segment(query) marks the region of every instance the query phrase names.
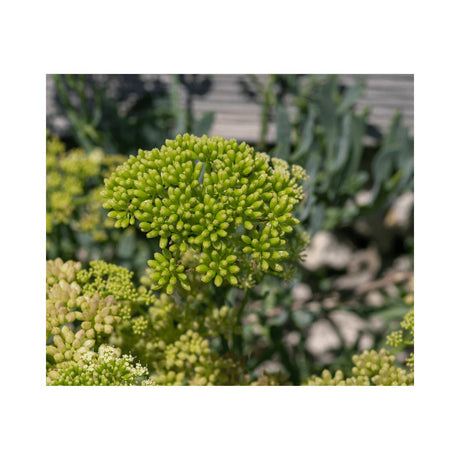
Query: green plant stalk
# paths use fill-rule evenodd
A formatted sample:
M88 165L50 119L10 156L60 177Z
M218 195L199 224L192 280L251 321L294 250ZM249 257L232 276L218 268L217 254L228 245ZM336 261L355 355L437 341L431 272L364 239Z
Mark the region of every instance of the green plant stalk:
M246 289L241 303L238 309L236 324L236 327L239 329L237 333L233 332L232 340L233 350L236 354L241 355L243 354L243 342L242 327L243 329L242 321L244 313L245 308L249 299L249 294L250 290Z
M295 385L298 385L300 382L300 377L299 372L295 365L293 364L285 345L282 339L282 330L280 326L272 326L269 330L271 340L275 348L278 353L280 358L283 365L286 369L289 374L290 381Z
M85 86L85 76L80 74L79 79L79 90L78 88L80 98L83 115L84 118L87 123L91 122L90 121L88 106L86 95Z

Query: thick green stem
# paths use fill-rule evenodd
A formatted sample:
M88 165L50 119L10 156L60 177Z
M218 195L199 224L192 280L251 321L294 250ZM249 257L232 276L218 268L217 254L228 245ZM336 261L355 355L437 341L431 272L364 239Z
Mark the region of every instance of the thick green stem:
M236 354L241 355L243 354L243 336L242 338L243 330L242 320L243 316L245 307L249 299L249 291L250 290L246 289L241 304L238 308L236 326L239 330L233 334L232 338L232 342L233 350Z

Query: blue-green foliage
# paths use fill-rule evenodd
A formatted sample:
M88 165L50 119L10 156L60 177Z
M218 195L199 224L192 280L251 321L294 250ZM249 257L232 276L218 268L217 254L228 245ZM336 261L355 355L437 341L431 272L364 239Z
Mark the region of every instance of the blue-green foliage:
M365 149L365 138L368 128L370 108L366 108L359 113L355 108L356 103L363 94L366 84L361 78L352 86L344 88L340 86L338 75L301 77L296 75L271 75L265 87L259 83L255 85L262 99L266 115L262 119L260 147L266 146L267 123L272 110L276 129L275 145L271 153L292 163L302 165L311 179L304 184L308 198L298 216L302 222L308 221L308 231L313 234L320 229L333 229L351 222L360 215L386 206L393 199L405 191L413 189L413 140L403 122L401 114L396 113L376 152ZM365 204L357 202L356 198L359 192L368 189L372 191L370 199ZM293 100L294 112L286 108Z

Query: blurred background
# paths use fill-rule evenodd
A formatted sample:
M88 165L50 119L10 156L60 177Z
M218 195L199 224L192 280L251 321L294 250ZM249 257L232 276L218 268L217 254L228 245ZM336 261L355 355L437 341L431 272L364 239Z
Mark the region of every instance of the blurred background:
M244 332L249 369L260 375L264 370L289 372L293 384L324 368L350 370L352 355L366 348L383 346L388 333L396 329L413 302L413 226L414 192L413 114L414 84L413 75L220 75L47 75L47 257L87 261L101 259L131 268L139 280L153 251L152 244L138 229L116 230L102 208L99 195L104 179L111 170L140 148L153 149L179 133L218 135L246 142L268 153L304 167L309 177L304 185L308 195L297 215L312 241L297 272L289 282L267 277L254 295L244 319Z

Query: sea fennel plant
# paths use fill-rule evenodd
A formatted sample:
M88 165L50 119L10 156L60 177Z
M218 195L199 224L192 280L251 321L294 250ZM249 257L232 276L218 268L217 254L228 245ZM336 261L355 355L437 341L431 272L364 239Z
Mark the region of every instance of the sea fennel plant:
M301 249L307 241L304 235L293 231L298 221L291 213L304 196L300 184L307 176L301 167L295 165L290 168L286 162L255 151L245 143L238 144L235 140L225 140L218 136L207 138L185 134L168 141L161 148L148 151L140 150L136 157L132 156L106 180L104 208L111 210L108 215L116 220L116 227L124 228L137 223L146 236L157 240L159 249L149 263L154 289L161 289L171 296L177 287L188 292L198 288L197 281L204 283L212 282L218 287L225 283L245 289L253 287L265 273L284 275L288 264L298 257L299 251L289 251L293 243L288 243L288 235L295 234L295 249Z
M300 184L306 177L304 169L255 151L248 145L219 137L200 137L186 134L168 142L160 149L141 151L116 169L105 182L104 206L120 228L136 224L153 241L154 255L139 287L132 282L132 271L101 261L92 261L86 270L79 263L56 260L47 262L47 383L57 385L185 385L224 385L247 384L252 381L244 366L241 330L242 314L251 289L267 274L286 277L292 276L295 262L308 242L308 235L295 229L298 222L292 215L295 207L304 197ZM278 381L275 375L270 382Z

